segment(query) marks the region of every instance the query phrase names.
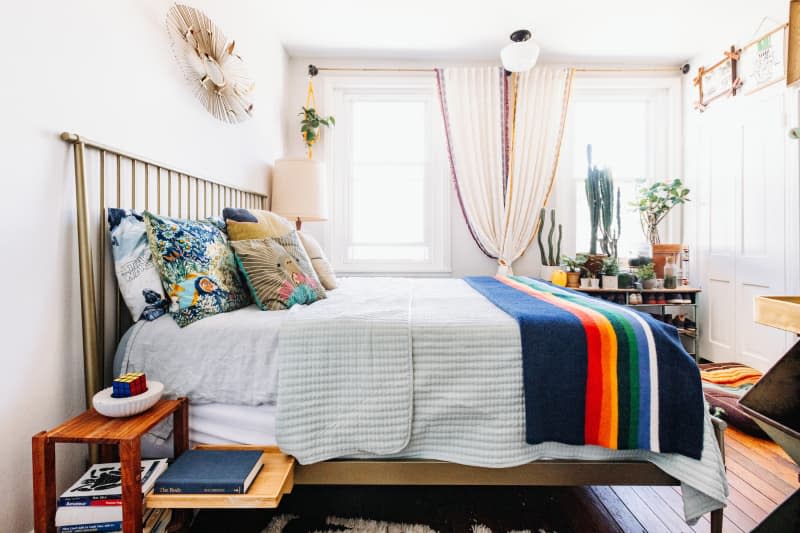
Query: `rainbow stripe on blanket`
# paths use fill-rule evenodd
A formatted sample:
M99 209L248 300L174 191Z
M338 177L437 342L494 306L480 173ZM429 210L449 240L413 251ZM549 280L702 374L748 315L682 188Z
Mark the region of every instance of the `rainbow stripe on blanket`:
M520 326L526 415L526 441L531 444L552 441L580 445L597 445L612 449L643 449L655 452L676 453L699 459L702 449L704 420L704 404L698 367L681 345L675 328L637 311L526 277L498 277L466 277L466 282L515 319Z

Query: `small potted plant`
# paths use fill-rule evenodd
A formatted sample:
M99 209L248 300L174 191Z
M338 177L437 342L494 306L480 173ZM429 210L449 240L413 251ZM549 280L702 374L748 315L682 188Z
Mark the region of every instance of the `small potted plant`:
M642 283L642 288L647 290L651 290L655 288L656 284L656 276L654 267L653 263L648 263L638 267L637 274Z
M567 287L572 288L576 288L580 287L580 273L586 262L586 255L579 254L572 258L565 255L562 259L562 264L565 268L567 272Z
M605 289L618 289L618 280L617 276L619 272L619 265L616 257L611 257L604 259L602 270L602 287Z

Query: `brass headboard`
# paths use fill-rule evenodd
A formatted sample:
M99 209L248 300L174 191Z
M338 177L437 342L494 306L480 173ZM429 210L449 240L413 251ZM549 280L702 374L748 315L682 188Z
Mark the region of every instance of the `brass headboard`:
M88 409L94 394L103 388L106 365L113 355L123 330L123 323L130 320L117 287L110 251L105 211L107 207L150 210L155 213L182 218L200 218L221 214L223 207L268 209L267 194L228 185L212 179L200 177L176 168L90 140L75 134L64 132L60 138L73 146L74 152L83 351L86 403ZM112 285L114 305L108 305L108 283ZM97 200L90 203L90 196Z

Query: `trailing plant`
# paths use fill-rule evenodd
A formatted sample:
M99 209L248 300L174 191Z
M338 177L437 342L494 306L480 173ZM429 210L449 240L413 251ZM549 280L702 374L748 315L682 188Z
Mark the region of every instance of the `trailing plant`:
M597 242L600 241L601 250L605 255L617 257L617 245L621 232L620 191L617 187L615 199L614 183L611 171L608 167L599 168L592 164L592 146L587 144L587 153L588 169L585 184L586 196L590 214L590 254L594 256L597 252Z
M538 228L537 233L537 241L539 248L542 266L557 266L561 264L561 246L563 229L561 224L558 224L558 233L556 249L554 255L553 240L553 234L556 227L556 218L555 209L550 209L550 215L551 225L547 240L548 246L548 252L546 255L542 238L542 234L544 229L546 216L546 209L543 207L540 211Z
M586 263L587 259L588 259L586 255L582 254L577 254L574 258L568 257L570 256L565 256L562 258L561 265L564 266L567 271L572 272L580 272Z
M616 276L619 272L619 268L618 259L615 257L609 257L603 260L602 274L608 276Z
M651 244L657 244L661 242L658 232L658 225L674 207L690 201L688 197L689 189L685 187L680 179L673 179L654 183L639 190L639 199L631 204L639 213L643 232Z
M311 107L302 107L302 111L298 115L303 117L301 121L301 131L304 141L308 148L311 148L319 136L319 128L322 126L330 127L335 125L335 119L333 116L323 117L317 114L315 108Z
M653 263L648 263L638 267L637 272L638 277L642 280L646 280L655 279L656 275Z

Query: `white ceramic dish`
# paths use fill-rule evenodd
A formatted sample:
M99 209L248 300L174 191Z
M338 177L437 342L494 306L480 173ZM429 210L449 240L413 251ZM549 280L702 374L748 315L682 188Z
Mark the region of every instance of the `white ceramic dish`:
M147 410L158 402L162 395L164 388L163 384L157 381L147 380L148 390L141 394L135 396L124 398L114 398L111 396L112 392L112 387L106 388L94 395L92 402L94 407L99 413L109 417L125 417L132 416Z

